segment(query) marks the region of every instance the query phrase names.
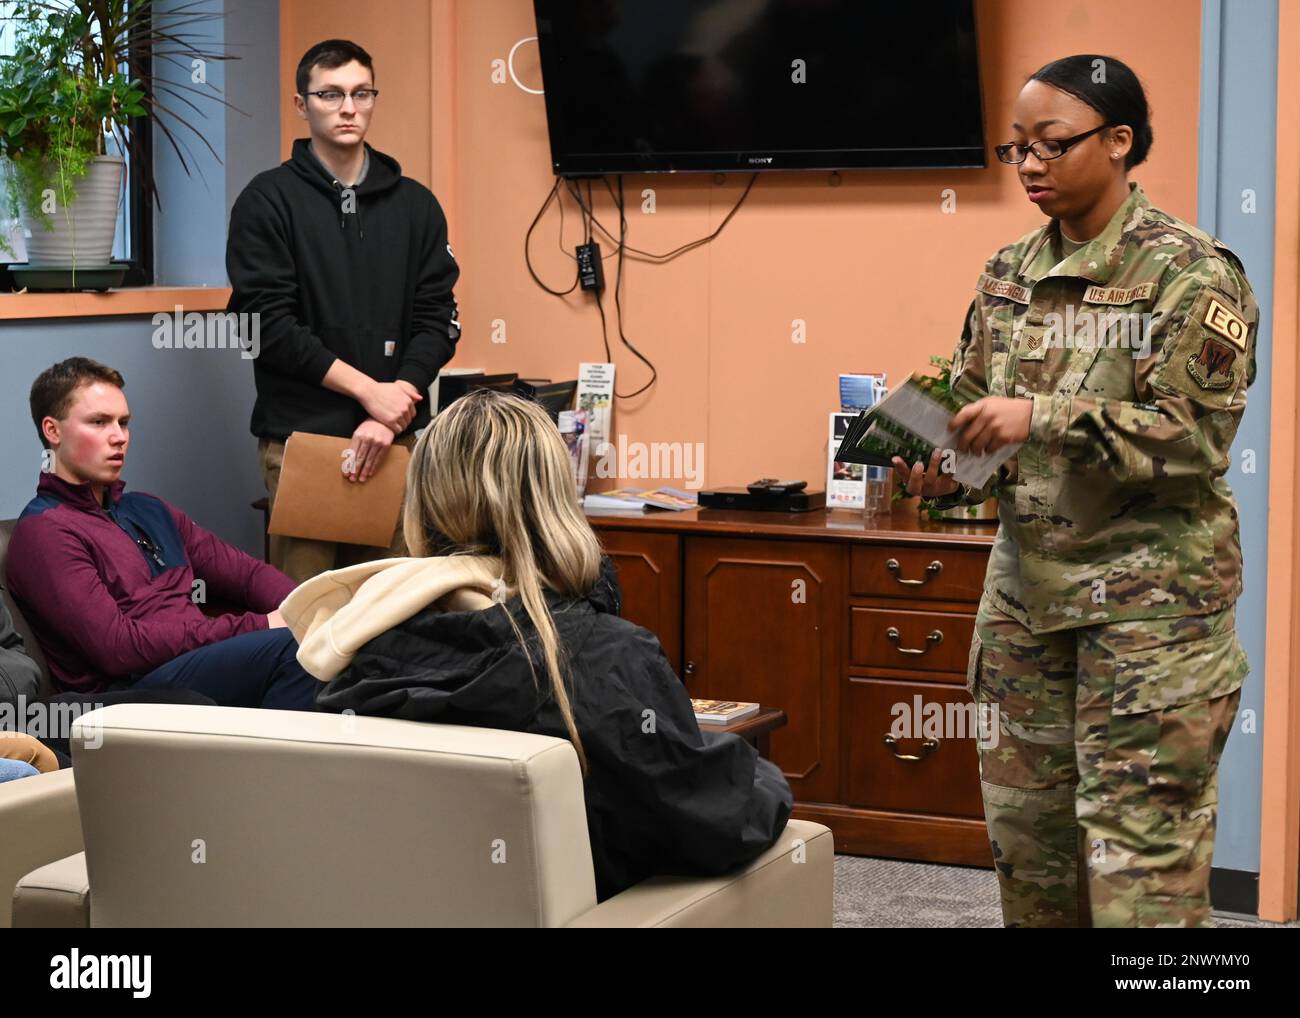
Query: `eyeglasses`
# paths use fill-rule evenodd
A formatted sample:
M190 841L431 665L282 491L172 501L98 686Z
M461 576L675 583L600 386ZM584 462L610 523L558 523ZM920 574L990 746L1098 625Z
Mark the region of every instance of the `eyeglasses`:
M1041 161L1048 161L1058 158L1079 142L1114 124L1104 123L1088 131L1063 140L1046 139L1033 142L1026 146L1015 143L997 145L994 150L999 160L1009 164L1019 164L1024 162L1030 152Z
M337 90L320 90L301 93L306 97L315 95L326 110L333 111L340 109L346 94ZM356 108L365 109L372 107L378 94L378 89L358 89L350 94Z

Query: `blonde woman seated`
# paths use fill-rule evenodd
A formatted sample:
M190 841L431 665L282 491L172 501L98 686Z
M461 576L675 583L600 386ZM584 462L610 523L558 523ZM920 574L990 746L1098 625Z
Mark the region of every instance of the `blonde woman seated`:
M706 875L725 872L752 859L774 843L789 818L793 794L779 769L737 736L702 736L686 692L652 633L620 618L618 582L575 498L567 451L554 424L537 404L491 391L477 391L457 401L435 419L415 446L408 472L404 533L413 558L380 560L322 574L297 588L280 608L300 642L299 662L327 684L317 702L325 710L531 732L569 739L581 762L598 897L601 901L654 874Z

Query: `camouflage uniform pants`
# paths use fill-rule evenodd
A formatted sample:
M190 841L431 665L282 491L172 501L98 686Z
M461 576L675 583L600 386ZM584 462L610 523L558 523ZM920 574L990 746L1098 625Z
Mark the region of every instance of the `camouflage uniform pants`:
M1235 607L1209 615L1103 624L1036 635L984 599L978 614L968 685L978 701L995 703L1000 737L981 741L980 766L984 805L1006 926L1209 926L1209 879L1216 819L1219 760L1235 717L1247 663L1235 633Z

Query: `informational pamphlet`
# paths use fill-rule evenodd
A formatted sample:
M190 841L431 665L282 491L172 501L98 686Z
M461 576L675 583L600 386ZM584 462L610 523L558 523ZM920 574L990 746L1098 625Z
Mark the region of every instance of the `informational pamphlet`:
M589 412L589 423L590 447L598 456L602 446L610 440L615 379L615 365L611 363L596 363L582 362L579 366L576 410Z
M897 455L909 463L928 462L935 449L954 450L956 435L949 425L953 416L965 402L942 387L936 379L916 373L903 385L872 408L862 411L850 426L835 456L837 461L888 466ZM977 488L982 487L1020 447L1015 444L978 454L952 452L952 475L958 482Z
M560 411L558 418L559 431L569 453L577 497L582 500L586 491L589 443L590 439L589 416L586 411Z
M832 412L829 417L828 461L826 487L826 508L865 508L865 471L870 468L861 463L841 461L836 458L837 451L854 420L858 417L857 413Z

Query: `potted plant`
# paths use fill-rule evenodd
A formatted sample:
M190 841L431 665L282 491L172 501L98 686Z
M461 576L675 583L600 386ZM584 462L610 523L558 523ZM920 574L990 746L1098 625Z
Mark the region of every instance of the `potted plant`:
M8 215L21 221L29 236L27 273L30 285L104 288L120 282L125 266L114 269L110 262L128 152L133 172L140 173L146 198L159 202L150 162L133 123L143 119L155 125L171 145L187 175L191 168L173 130L183 128L194 134L220 162L219 156L201 132L176 111L177 105L200 111L194 100L212 100L228 105L206 82L206 61L230 59L223 53L196 49L192 28L220 16L188 4L156 14L149 3L124 0L15 0L0 25L13 33L13 54L0 58L0 156L5 157L4 199ZM161 77L155 69L166 64L181 70L184 80ZM2 235L0 245L11 258L16 254Z

